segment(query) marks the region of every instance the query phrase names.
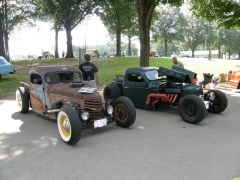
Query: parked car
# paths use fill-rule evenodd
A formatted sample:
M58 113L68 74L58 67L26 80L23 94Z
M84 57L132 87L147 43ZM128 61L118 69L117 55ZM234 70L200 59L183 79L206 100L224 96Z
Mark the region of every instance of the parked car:
M156 51L152 51L151 53L150 51L149 57L160 57L158 56L163 57L159 55Z
M197 74L182 68L173 65L172 69L161 67L157 68L153 67L141 67L129 68L125 70L124 75L117 75L115 79L112 83L105 86L103 93L105 101L111 103L120 96L128 97L136 107L147 109L154 109L166 105L170 105L178 107L179 114L184 121L189 123L196 124L202 121L205 117L206 111L217 114L223 112L227 108L228 100L225 94L218 90L211 90L204 93L201 86L195 84Z
M2 76L5 76L9 74L15 74L16 72L13 67L4 57L0 56L0 78L1 80Z
M22 87L19 87L16 91L16 100L21 113L27 113L30 106L34 112L48 118L56 119L59 132L62 140L68 144L73 145L77 143L80 139L82 129L87 128L100 128L106 126L110 123L115 122L122 127L130 127L135 122L136 114L135 108L131 100L125 97L119 97L111 104L107 103L103 103L100 95L96 90L96 88L87 87L87 84L82 83L82 76L81 72L77 67L65 66L41 66L32 68L29 72L29 83L22 83Z
M86 50L86 54L87 54L91 57L100 57L99 52L98 50L94 49L88 49L90 50Z

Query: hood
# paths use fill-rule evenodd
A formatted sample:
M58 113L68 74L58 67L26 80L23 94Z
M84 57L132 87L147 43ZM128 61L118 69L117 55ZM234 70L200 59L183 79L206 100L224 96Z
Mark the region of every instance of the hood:
M52 94L68 97L82 99L86 99L96 101L101 101L102 99L99 93L95 90L91 93L87 93L79 92L80 89L84 87L75 87L77 88L70 87L70 83L58 83L56 84L49 84L47 88L49 93Z

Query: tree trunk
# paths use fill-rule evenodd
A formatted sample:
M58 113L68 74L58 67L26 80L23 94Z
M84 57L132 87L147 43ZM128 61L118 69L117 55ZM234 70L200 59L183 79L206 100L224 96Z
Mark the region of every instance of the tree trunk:
M140 66L143 67L147 67L149 66L149 62L150 44L150 28L154 10L157 4L155 1L137 0L136 0L136 4L138 15L139 26L140 34Z
M59 30L58 32L57 28L55 28L55 58L59 58L58 47L58 34Z
M131 36L128 36L128 56L132 56L131 49Z
M194 58L194 56L195 50L192 50L192 58Z
M221 45L219 43L218 48L218 59L222 59L221 52Z
M229 47L229 59L231 59L230 57L231 55L231 51Z
M5 50L3 34L3 28L2 19L2 15L0 11L0 56L6 57Z
M117 30L116 33L117 36L116 37L117 42L116 45L116 56L119 56L120 58L121 54L121 31L119 30Z
M72 32L71 26L66 26L65 29L66 29L67 43L67 52L65 57L68 58L73 58L74 57L73 54L72 41L71 30Z
M8 25L7 23L3 23L2 25L4 37L5 46L6 60L9 61L10 61L9 46L9 38L8 29ZM3 10L4 8L3 13L4 11L3 15L4 16L3 18L3 22L8 20L8 4L7 0L4 0L4 5L2 6L4 6Z
M211 52L211 47L209 50L208 60L211 60L211 55L212 57Z
M10 61L9 45L9 38L8 33L6 29L3 30L4 34L4 38L5 46L6 60L9 61Z
M164 40L165 49L164 56L167 57L168 55L167 56L168 48L167 40Z

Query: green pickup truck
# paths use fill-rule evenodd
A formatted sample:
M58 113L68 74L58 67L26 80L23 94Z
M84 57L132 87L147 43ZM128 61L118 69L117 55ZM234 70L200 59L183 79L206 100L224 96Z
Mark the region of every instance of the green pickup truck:
M177 106L181 117L186 122L196 124L202 121L205 117L206 111L217 114L223 112L227 108L228 100L225 94L218 90L211 90L204 92L201 86L196 84L197 74L188 70L173 65L172 69L161 67L157 68L153 67L137 67L126 69L123 75L116 75L116 77L112 83L105 86L103 93L106 102L111 103L117 98L121 96L128 97L136 107L147 109L153 109L160 108L164 105L170 105Z

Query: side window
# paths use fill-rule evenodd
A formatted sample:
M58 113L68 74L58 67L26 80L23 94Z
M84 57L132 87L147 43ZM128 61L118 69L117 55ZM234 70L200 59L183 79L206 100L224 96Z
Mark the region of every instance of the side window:
M31 83L36 84L42 84L42 79L40 75L38 74L31 74Z
M128 74L128 76L127 76L129 81L138 82L144 82L144 81L142 76L138 74Z

